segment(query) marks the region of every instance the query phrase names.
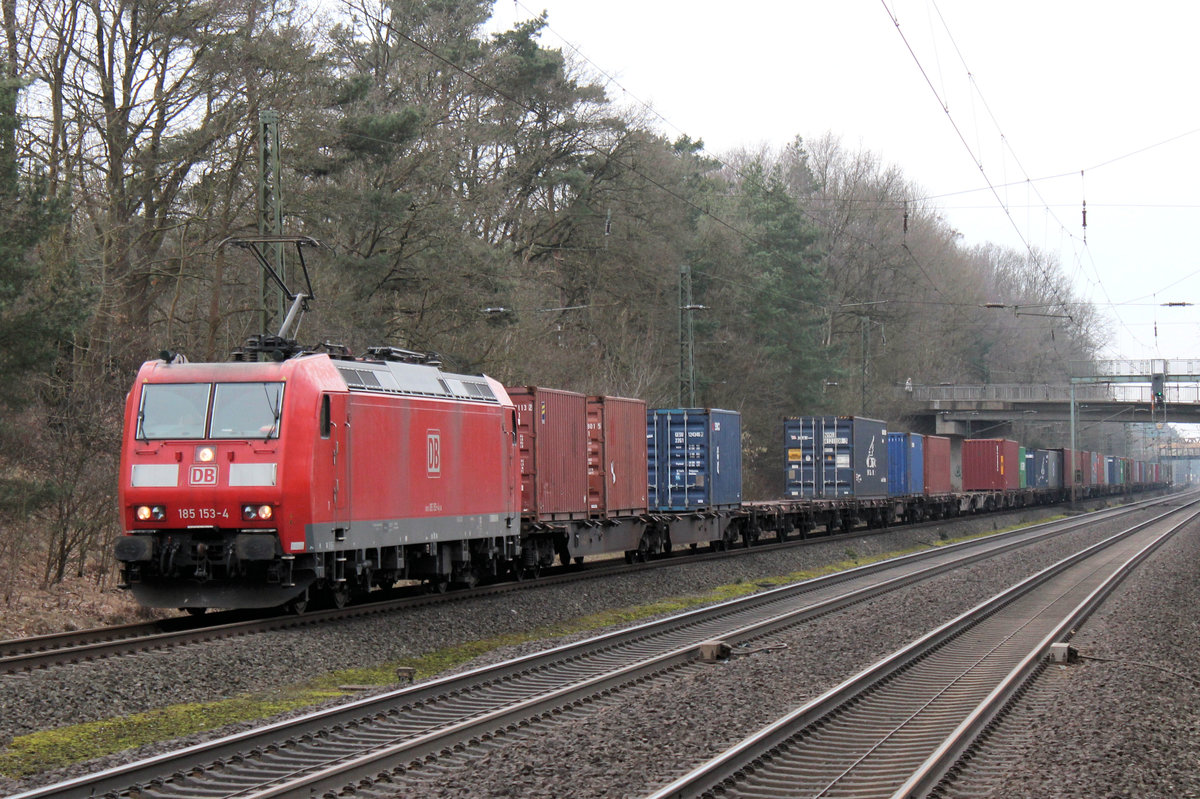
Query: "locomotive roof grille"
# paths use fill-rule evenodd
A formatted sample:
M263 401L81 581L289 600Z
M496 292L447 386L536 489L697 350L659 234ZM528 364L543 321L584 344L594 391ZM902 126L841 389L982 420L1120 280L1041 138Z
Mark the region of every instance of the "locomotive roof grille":
M378 392L402 395L434 397L449 397L494 403L499 402L490 386L485 381L469 379L464 376L442 374L428 367L420 367L416 372L409 364L385 364L375 369L360 363L353 367L337 363L337 368L350 390Z

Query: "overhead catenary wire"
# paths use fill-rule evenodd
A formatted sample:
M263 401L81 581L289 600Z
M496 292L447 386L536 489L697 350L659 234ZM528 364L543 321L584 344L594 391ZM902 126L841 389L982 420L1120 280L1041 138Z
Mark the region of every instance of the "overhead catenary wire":
M1022 184L1037 196L1048 220L1052 218L1064 237L1073 244L1077 278L1082 276L1085 263L1090 266L1095 278L1095 285L1105 297L1110 307L1114 305L1091 251L1087 246L1085 216L1081 235L1077 235L1058 217L1028 174L1010 141L988 103L951 30L935 0L930 0L940 19L972 87L972 100L977 95L997 131L1004 150L1009 155L1025 177L1023 181L999 184L993 183L980 157L968 142L943 95L938 92L916 52L902 28L897 16L888 5L887 0L880 1L913 60L939 104L963 146L979 170L986 187L970 191L987 191L993 196L1034 263L1043 273L1049 287L1059 299L1063 299L1044 264L1037 262L1032 245L1012 215L1012 206L1000 195L999 188ZM1091 168L1097 169L1198 131L1192 131L1102 162ZM1119 313L1114 312L1117 321L1140 346L1145 346ZM924 199L931 199L952 195L932 195ZM1083 174L1086 169L1073 174ZM1062 177L1074 173L1062 173Z

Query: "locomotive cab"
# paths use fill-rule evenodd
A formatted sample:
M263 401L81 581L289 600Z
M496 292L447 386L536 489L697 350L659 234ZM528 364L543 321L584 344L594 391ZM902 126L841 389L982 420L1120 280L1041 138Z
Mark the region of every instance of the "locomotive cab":
M121 507L126 534L117 540L114 557L122 564L123 582L143 605L201 610L210 607L266 607L284 604L303 594L315 575L298 570L284 550L297 531L288 529L283 485L284 456L291 445L286 436L289 414L300 412L290 400L288 365L271 363L211 364L173 364L153 362L144 365L127 401L121 476Z

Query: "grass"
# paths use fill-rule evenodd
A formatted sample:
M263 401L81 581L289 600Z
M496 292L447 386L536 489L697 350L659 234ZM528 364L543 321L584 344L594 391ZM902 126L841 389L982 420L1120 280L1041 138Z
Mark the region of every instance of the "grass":
M845 551L846 560L816 569L724 585L695 596L675 597L637 606L608 610L547 627L465 642L400 661L363 668L340 670L266 693L249 694L212 702L180 704L132 715L78 724L16 737L0 756L0 774L16 779L160 741L173 739L235 723L260 721L280 713L306 708L352 693L341 686L387 686L395 683L396 667L412 667L418 680L437 675L496 649L637 622L657 616L685 611L702 605L729 600L769 588L815 578L929 548L918 546L901 551L864 558L850 548ZM933 543L936 547L995 533L986 532Z

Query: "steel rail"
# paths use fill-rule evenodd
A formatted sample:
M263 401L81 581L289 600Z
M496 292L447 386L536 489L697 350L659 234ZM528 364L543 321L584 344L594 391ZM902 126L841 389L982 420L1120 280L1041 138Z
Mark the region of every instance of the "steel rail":
M774 764L793 776L801 771L791 754L802 750L824 758L823 768L830 766L832 749L848 749L846 729L838 719L843 710L847 717L888 716L881 708L900 707L898 699L883 699L884 692L908 690L904 675L918 663L933 663L951 656L950 643L962 639L963 633L976 627L1061 574L1177 514L1188 515L1116 567L1105 583L1091 590L1084 599L1023 652L1015 669L1007 666L983 701L974 702L957 717L963 721L928 744L920 758L908 763L906 772L887 787L854 783L861 795L904 797L921 794L973 739L969 737L996 715L996 706L1019 687L1011 671L1035 668L1051 644L1094 609L1115 585L1157 546L1200 514L1195 503L1148 520L1059 562L999 594L866 669L647 797L653 799L704 796L840 796L836 786L871 754L887 747L911 750L925 744L912 739L931 735L918 728L901 740L899 730L914 730L920 709L881 727L883 737L855 762L842 766L819 789L807 784L805 793L787 792L795 783L772 777ZM971 668L962 668L942 683L924 673L931 694L952 683L957 687L974 679ZM877 775L900 768L884 758L864 769ZM823 749L817 738L836 726L842 737ZM945 714L945 707L927 702L924 707ZM868 732L855 732L854 740L869 741ZM922 701L909 696L904 701L921 709ZM968 654L958 656L982 664L985 659ZM855 789L845 787L846 796Z
M125 792L133 787L157 784L160 795L188 795L189 787L181 793L169 794L172 774L204 771L209 763L229 773L235 761L241 770L250 753L276 750L286 755L309 746L306 739L319 738L322 749L346 730L384 722L414 724L400 733L385 730L383 737L415 740L465 720L483 717L499 708L536 700L537 695L562 690L564 685L584 683L612 671L660 657L658 669L667 668L672 658L695 657L697 644L716 636L749 639L944 571L1062 533L1088 523L1089 519L1025 529L926 551L749 596L540 653L335 707L86 777L22 794L22 797L85 796ZM555 670L566 675L549 679L541 675ZM884 580L879 576L888 570L898 573ZM823 590L828 596L824 601L813 597ZM775 609L790 602L794 605L781 612Z

